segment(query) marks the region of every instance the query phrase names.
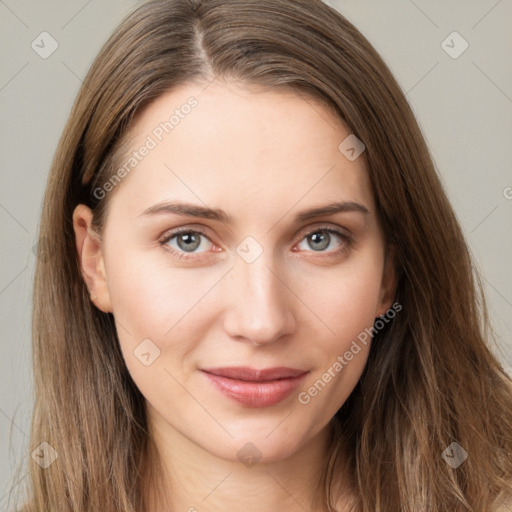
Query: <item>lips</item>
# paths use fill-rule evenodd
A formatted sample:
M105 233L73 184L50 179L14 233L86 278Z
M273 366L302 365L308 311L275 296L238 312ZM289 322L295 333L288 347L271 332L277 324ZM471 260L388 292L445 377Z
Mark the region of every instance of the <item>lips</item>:
M209 381L216 389L229 398L247 407L268 407L279 403L292 393L309 371L285 367L279 367L263 369L255 369L247 367L226 367L224 368L210 368L201 370Z
M307 371L285 367L278 367L258 370L247 367L227 367L225 368L218 368L204 369L205 372L215 375L239 380L257 382L274 380L286 378L296 377L306 372Z

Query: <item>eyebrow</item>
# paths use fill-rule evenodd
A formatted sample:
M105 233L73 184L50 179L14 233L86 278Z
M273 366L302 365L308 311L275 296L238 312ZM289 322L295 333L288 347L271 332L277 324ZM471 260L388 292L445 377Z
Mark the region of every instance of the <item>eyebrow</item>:
M228 224L232 221L231 217L223 210L188 203L173 201L165 201L156 204L143 211L139 216L159 214L174 214L186 216L213 220ZM303 211L296 215L295 222L300 223L317 217L333 215L337 213L346 212L358 212L369 216L369 210L363 205L354 201L342 201L332 203L319 207Z

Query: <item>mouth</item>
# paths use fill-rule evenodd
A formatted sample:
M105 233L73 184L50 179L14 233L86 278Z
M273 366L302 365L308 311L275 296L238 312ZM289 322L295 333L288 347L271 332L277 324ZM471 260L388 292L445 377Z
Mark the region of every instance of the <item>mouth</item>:
M309 371L283 367L269 368L260 370L247 367L227 367L225 368L210 368L201 370L213 386L225 396L244 406L256 408L269 407L282 401L294 391Z

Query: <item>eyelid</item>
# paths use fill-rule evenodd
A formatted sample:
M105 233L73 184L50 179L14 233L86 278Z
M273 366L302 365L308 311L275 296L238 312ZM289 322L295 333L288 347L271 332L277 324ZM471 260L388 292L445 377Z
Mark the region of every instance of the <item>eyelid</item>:
M213 245L215 245L202 227L193 227L189 226L185 227L180 227L167 230L158 238L158 243L175 258L184 261L201 259L202 253L188 253L185 251L178 250L168 245L169 241L182 233L197 233L204 237ZM205 251L206 257L208 257L208 251Z
M301 231L297 241L294 245L293 252L304 252L311 253L315 259L317 257L321 258L339 257L353 245L354 241L353 236L344 228L338 225L326 224L310 226ZM310 250L304 251L295 249L295 245L301 242L313 233L322 232L322 231L336 235L341 241L339 247L328 251L318 251Z
M308 236L319 231L325 231L336 235L343 239L345 245L352 242L352 238L345 228L337 225L323 223L323 224L310 225L302 229L294 242L294 246ZM188 225L167 230L158 238L159 244L165 245L173 238L182 233L198 233L208 239L211 244L216 245L207 234L206 229L199 225L195 226ZM179 255L181 259L193 258L197 255L207 253L188 253L184 251L177 251L169 246L169 248L172 252ZM318 254L333 255L340 251L340 249L336 249L329 251L319 251ZM306 251L314 253L316 251Z
M161 243L165 243L175 236L184 233L196 232L201 234L207 238L211 241L205 230L201 227L191 226L182 227L174 228L166 230L163 234L158 237L158 241Z
M304 228L300 233L299 240L315 232L324 230L330 232L334 232L334 233L346 238L350 238L350 235L347 229L341 227L341 226L325 223L323 224L318 224Z

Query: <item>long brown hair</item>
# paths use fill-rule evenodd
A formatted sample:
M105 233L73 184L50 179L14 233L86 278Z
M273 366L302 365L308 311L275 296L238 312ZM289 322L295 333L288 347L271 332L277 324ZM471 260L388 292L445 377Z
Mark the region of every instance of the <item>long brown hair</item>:
M108 180L118 168L135 114L160 95L181 84L221 77L272 88L289 88L306 98L320 99L334 111L363 143L379 217L388 243L395 247L398 284L396 299L403 309L386 328L375 335L367 365L353 393L334 417L331 455L326 468L325 498L334 511L341 487L340 468L346 464L352 476L351 489L357 497L352 510L359 512L433 511L438 510L486 512L497 509L498 500L512 496L512 400L511 381L490 349L491 338L481 286L457 220L440 183L420 129L401 90L385 63L363 35L338 12L317 0L153 0L141 5L123 21L98 55L81 87L54 157L45 195L40 231L40 252L36 270L33 316L33 354L35 381L35 401L30 452L46 441L59 455L46 470L31 460L26 511L147 511L143 476L157 461L148 432L143 398L128 373L120 351L113 317L93 307L80 271L72 226L72 212L80 202L92 207L96 226L101 230L109 198L97 199L93 189ZM469 456L455 469L441 454L456 442Z

